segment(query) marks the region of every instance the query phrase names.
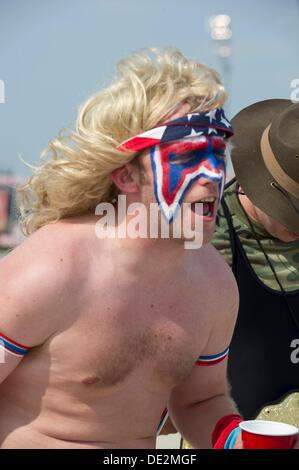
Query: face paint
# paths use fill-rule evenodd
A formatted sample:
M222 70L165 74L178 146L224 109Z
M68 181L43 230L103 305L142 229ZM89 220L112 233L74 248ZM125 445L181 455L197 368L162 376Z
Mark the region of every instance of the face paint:
M154 179L154 190L156 199L162 212L168 223L172 222L182 203L185 195L194 181L203 177L211 181L219 183L219 199L222 195L225 179L225 143L223 138L219 137L211 137L201 136L179 141L158 145L151 148L150 152L151 162Z
M204 177L214 182L218 182L220 187L219 195L222 195L225 180L224 143L224 138L230 138L233 134L232 127L226 118L222 108L215 108L207 112L190 114L160 125L130 138L123 142L117 147L121 152L132 151L140 151L150 147L151 164L154 177L154 188L156 199L164 216L170 224L182 202L186 192L194 180Z

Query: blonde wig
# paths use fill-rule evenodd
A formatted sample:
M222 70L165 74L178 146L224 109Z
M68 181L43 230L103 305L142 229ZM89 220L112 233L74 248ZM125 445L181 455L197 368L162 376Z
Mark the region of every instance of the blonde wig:
M111 172L135 158L133 153L126 155L115 149L121 142L135 135L150 129L164 121L168 114L174 111L180 103L185 102L191 106L190 112L200 112L222 106L226 98L226 93L218 75L215 71L202 64L186 59L179 50L170 48L160 51L154 49L142 50L119 62L115 79L109 86L88 99L79 110L75 131L65 130L56 138L52 140L41 155L41 164L36 167L30 165L33 173L28 182L18 189L21 223L24 233L28 235L44 225L65 218L93 212L98 203L112 201L118 191L111 180Z

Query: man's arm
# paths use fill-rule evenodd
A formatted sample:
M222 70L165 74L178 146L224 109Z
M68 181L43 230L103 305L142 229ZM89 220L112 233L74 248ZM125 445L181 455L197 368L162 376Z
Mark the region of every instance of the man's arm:
M30 349L43 344L59 327L61 320L61 305L65 295L66 279L65 263L61 262L61 251L54 242L53 237L49 237L47 229L33 236L0 261L0 383L4 381L7 377L18 365L26 355L30 353Z
M209 365L195 365L192 372L188 378L174 389L171 395L168 406L171 417L176 427L185 439L195 448L211 448L211 438L213 430L218 420L224 416L230 414L236 414L237 410L235 405L229 396L227 380L227 355L222 361ZM238 309L238 292L235 284L233 282L229 302L224 302L219 304L219 318L216 318L207 346L202 355L209 356L223 352L229 346L232 336ZM227 304L227 311L220 311L221 305Z

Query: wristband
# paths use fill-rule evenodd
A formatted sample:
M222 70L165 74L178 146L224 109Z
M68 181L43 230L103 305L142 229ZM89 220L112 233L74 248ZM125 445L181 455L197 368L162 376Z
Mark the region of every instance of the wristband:
M239 426L237 427L231 431L228 437L225 442L224 447L224 449L233 449L237 440L237 439L241 432L241 428Z
M236 414L230 414L232 415L227 415L222 418L217 422L212 435L212 445L214 449L224 449L227 441L232 431L237 428L239 424L244 419L240 415Z

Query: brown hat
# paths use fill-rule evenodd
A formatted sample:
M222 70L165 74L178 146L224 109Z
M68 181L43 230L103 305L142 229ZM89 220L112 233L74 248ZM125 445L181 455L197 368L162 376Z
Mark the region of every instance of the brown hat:
M253 104L240 111L231 121L235 133L232 139L232 162L237 179L248 197L256 206L267 214L280 222L290 230L299 233L299 104L285 99L270 99Z

